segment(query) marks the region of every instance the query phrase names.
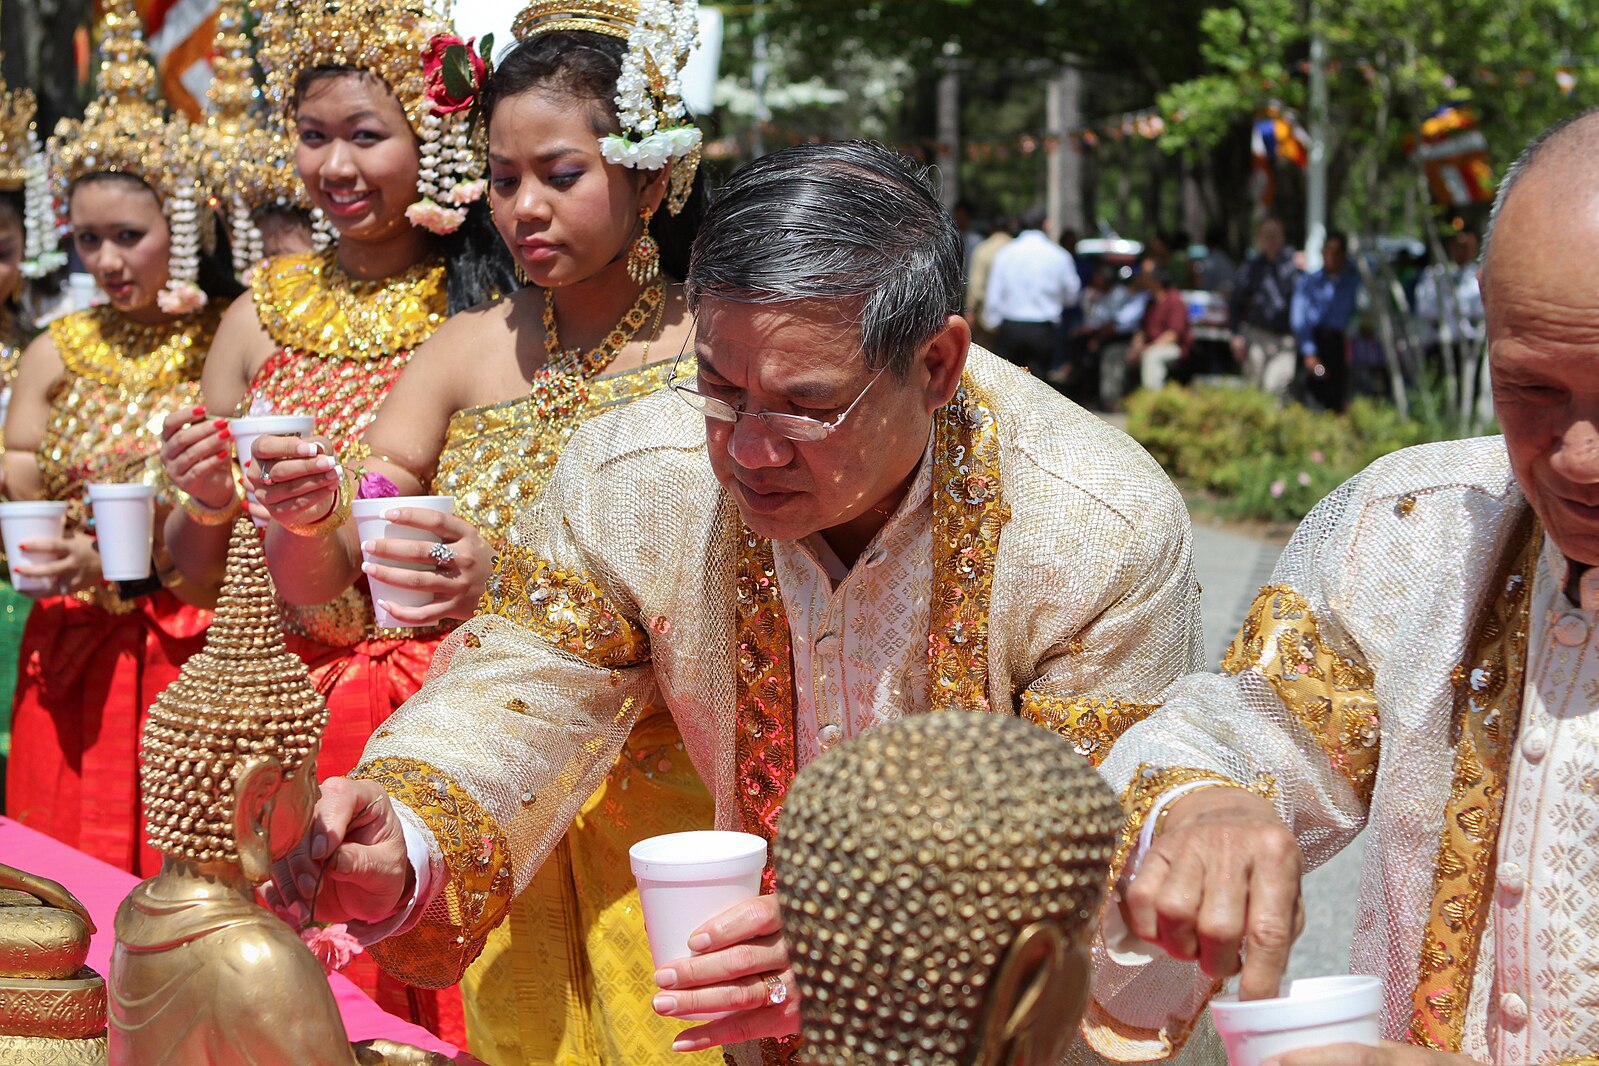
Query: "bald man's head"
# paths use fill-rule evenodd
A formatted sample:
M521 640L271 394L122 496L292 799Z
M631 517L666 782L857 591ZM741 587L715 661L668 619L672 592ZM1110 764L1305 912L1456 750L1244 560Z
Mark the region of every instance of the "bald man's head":
M1483 265L1482 288L1495 405L1516 480L1552 538L1569 560L1587 566L1599 565L1599 337L1599 236L1599 177L1591 164L1599 145L1599 111L1587 111L1536 139L1512 168L1499 191Z
M1493 238L1507 204L1523 185L1546 183L1528 181L1533 175L1541 173L1552 180L1547 186L1557 189L1564 189L1585 198L1599 191L1599 180L1595 179L1593 168L1594 153L1599 150L1599 107L1594 107L1573 115L1550 127L1531 141L1509 167L1498 187L1482 249L1482 266L1485 274L1490 266Z

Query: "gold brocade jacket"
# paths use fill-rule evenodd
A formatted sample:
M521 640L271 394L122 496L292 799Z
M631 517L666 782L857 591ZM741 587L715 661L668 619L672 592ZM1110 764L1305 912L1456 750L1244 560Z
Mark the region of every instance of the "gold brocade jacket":
M771 835L794 764L794 691L788 625L769 543L749 533L710 470L702 419L667 392L586 423L573 437L550 484L523 522L521 545L502 553L482 613L443 644L428 684L372 737L357 775L378 780L431 830L435 892L412 929L372 948L386 969L414 983L437 985L455 980L609 768L641 707L664 702L675 717L689 754L716 801L718 826ZM1191 571L1189 523L1183 501L1150 457L1128 438L990 353L974 348L960 393L935 419L932 453L933 593L927 670L930 706L1020 713L1061 732L1093 758L1199 660L1198 593Z
M1117 861L1119 874L1157 797L1179 783L1206 778L1228 780L1270 795L1300 843L1308 869L1323 863L1365 827L1368 837L1351 957L1351 972L1379 975L1385 982L1383 1037L1510 1064L1492 1051L1494 1025L1515 1023L1493 1014L1515 975L1497 972L1484 937L1492 907L1527 907L1549 919L1548 904L1497 885L1499 831L1523 707L1530 605L1542 535L1513 477L1502 437L1415 447L1383 458L1331 494L1304 520L1226 655L1221 675L1196 675L1175 686L1163 708L1125 733L1102 768L1132 813ZM1165 1058L1181 1045L1215 987L1194 965L1161 957L1143 964L1096 949L1096 985L1084 1032L1096 1052L1122 1062ZM1569 1000L1576 986L1529 992L1542 1039L1560 1049L1562 1033L1580 1029L1538 1012L1537 1003ZM1591 1061L1596 1048L1576 1045L1550 1057ZM1575 968L1559 979L1599 987ZM1559 920L1544 920L1544 933L1559 938Z

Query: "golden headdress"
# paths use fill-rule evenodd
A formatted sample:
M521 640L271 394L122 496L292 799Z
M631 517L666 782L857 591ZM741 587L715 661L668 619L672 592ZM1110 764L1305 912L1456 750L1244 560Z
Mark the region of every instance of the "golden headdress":
M702 132L692 123L682 96L681 76L698 38L698 0L532 0L513 21L513 32L519 41L549 32L581 30L619 38L629 43L617 84L615 104L623 133L601 137L602 156L612 164L653 172L677 160L666 205L670 214L679 214L689 197L701 157Z
M61 250L44 157L39 144L35 120L37 102L34 94L26 88L11 90L0 76L0 190L24 190L24 246L22 270L26 277L40 277L65 264L67 257Z
M206 302L197 285L200 242L197 160L188 122L179 114L167 115L151 97L157 78L133 0L104 0L98 97L88 105L81 120L62 119L46 145L52 192L58 204L65 205L69 185L86 175L103 172L125 173L143 180L156 194L172 229L170 282L160 295L162 309L172 314L196 310Z
M164 853L200 863L236 859L234 778L238 769L252 754L277 758L286 777L315 755L328 717L325 700L312 687L301 659L286 649L273 588L257 531L246 516L234 524L222 592L204 650L189 658L178 678L161 693L148 715L141 753L142 783L149 843Z
M254 63L250 39L245 30L246 0L223 0L219 7L213 59L213 78L206 92L211 106L204 128L199 131L205 185L226 207L234 271L241 277L264 258L263 237L252 216L259 209L277 206L310 210L311 206L293 160L293 147L276 113L266 115L252 73Z
M1037 922L1052 925L1068 939L1084 943L1092 935L1123 813L1114 794L1087 762L1059 737L1013 716L953 710L913 716L877 728L820 758L797 777L786 798L774 852L782 920L800 993L805 1061L830 1066L869 1062L957 1066L971 1062L988 1015L994 980L1010 946Z
M486 192L482 136L473 131L466 111L438 114L428 96L422 56L434 38L454 34L449 0L276 0L257 27L258 61L266 75L265 94L286 129L295 128L294 108L297 82L306 72L323 65L363 70L382 79L398 99L420 143L421 163L418 191L422 199L407 212L413 223L436 233L453 232L465 218L465 208Z

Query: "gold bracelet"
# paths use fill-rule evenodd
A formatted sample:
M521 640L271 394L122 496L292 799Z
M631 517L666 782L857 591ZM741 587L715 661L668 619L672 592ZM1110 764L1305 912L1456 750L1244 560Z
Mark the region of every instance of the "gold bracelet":
M344 525L352 513L357 481L355 471L347 464L341 464L341 475L338 492L333 505L327 513L316 520L304 524L297 523L279 522L287 531L297 536L308 537L321 537L331 535Z
M243 489L237 477L233 478L234 496L222 509L213 509L203 504L174 482L163 466L160 471L166 492L191 520L200 525L211 527L229 525L243 512Z

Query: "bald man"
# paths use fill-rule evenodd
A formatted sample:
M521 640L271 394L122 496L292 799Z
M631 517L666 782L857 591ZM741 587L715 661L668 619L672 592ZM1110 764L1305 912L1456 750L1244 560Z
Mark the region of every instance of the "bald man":
M1383 1048L1335 1046L1281 1056L1279 1066L1593 1063L1599 1051L1599 535L1599 243L1599 111L1587 111L1540 136L1519 158L1501 186L1481 271L1496 409L1505 436L1422 446L1386 456L1334 492L1303 523L1224 659L1222 675L1197 675L1177 684L1163 709L1121 737L1103 768L1132 812L1125 863L1117 871L1120 906L1108 915L1086 1036L1099 1052L1124 1061L1160 1057L1181 1041L1219 980L1239 973L1245 998L1276 995L1292 943L1305 924L1300 876L1369 828L1351 969L1384 978Z

